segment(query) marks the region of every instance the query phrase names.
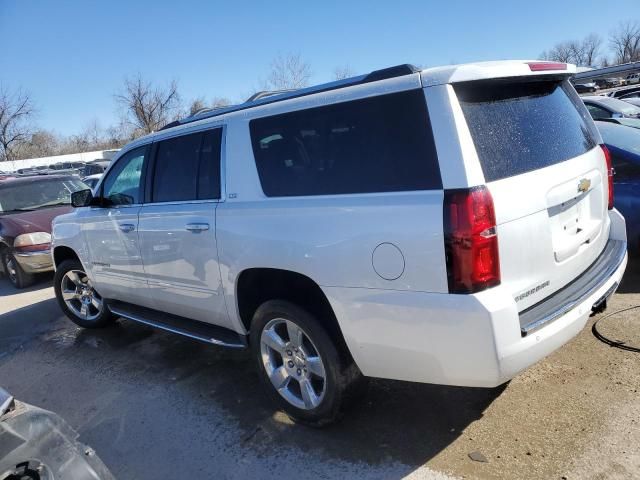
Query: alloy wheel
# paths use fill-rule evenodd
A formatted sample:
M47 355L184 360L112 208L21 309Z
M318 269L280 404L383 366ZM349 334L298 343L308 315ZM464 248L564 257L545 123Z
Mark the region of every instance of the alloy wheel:
M319 406L323 399L326 391L326 373L323 361L318 351L308 334L294 322L281 318L269 320L262 332L260 342L262 360L265 371L273 386L284 399L292 405L303 410L310 410Z
M104 303L102 297L94 290L86 273L80 270L69 270L63 277L61 281L61 293L63 300L68 308L78 317L84 320L94 320L98 318L104 309Z

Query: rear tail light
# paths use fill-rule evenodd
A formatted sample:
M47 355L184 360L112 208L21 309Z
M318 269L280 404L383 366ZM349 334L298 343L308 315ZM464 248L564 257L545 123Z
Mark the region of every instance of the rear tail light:
M527 62L528 65L531 71L540 71L561 70L567 70L567 64L558 62Z
M474 293L500 284L500 274L495 214L492 197L485 185L469 189L445 190L444 213L445 250L449 293Z
M605 145L601 143L600 147L602 148L605 157L606 163L606 167L608 183L608 208L609 210L613 209L614 205L614 189L613 180L614 170L612 164L611 155L609 151Z

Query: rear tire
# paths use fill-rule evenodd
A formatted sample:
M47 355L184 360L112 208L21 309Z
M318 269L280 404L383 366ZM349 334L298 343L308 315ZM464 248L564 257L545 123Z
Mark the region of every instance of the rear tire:
M363 391L365 379L348 354L341 352L326 330L316 317L294 304L281 300L271 300L261 305L254 314L250 330L251 351L262 383L269 398L294 421L317 427L326 425L338 419L348 404Z
M54 280L54 288L57 300L60 307L70 320L79 326L85 328L102 328L113 322L114 318L101 296L96 292L86 274L80 260L66 260L56 269Z
M7 277L14 287L18 289L23 289L33 284L35 280L35 275L25 272L12 254L4 254L2 257L4 271Z

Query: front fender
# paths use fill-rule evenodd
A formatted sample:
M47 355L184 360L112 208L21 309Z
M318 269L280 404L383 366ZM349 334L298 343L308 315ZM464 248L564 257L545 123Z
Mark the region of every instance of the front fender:
M90 270L91 264L89 260L89 253L82 231L81 224L78 220L77 211L55 218L52 224L52 255L54 255L54 267L55 265L55 252L57 248L66 247L74 251L80 260L90 278L93 280Z

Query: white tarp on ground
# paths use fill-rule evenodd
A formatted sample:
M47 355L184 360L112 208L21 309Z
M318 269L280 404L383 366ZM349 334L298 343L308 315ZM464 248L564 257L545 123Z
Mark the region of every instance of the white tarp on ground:
M28 159L12 161L0 162L0 171L15 171L22 168L26 168L45 165L44 166L65 162L87 162L99 159L110 159L118 150L103 150L99 151L85 152L63 155Z

